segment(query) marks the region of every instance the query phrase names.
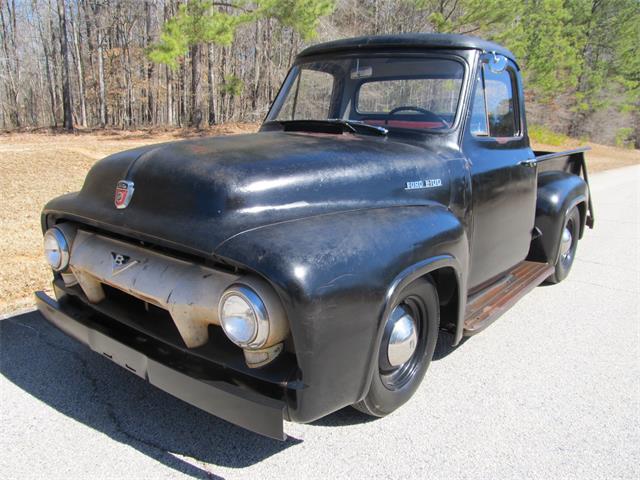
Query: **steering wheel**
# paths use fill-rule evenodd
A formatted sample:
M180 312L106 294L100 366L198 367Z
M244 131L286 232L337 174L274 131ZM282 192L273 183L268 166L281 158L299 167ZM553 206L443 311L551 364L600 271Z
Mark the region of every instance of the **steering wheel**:
M391 111L387 114L391 116L403 111L414 111L419 113L427 117L426 121L435 121L439 122L448 127L449 123L445 119L438 115L430 111L420 107L416 106L400 106L391 110Z

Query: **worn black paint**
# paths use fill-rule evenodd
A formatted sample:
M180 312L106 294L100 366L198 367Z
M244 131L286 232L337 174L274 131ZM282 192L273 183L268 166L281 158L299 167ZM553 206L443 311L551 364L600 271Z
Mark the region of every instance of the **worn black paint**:
M358 39L309 48L302 58L345 52L405 51L457 56L466 66L460 118L452 130L444 133L369 135L287 132L268 124L258 134L192 140L145 147L110 156L92 168L81 191L52 200L44 210L43 227L64 218L214 262L219 260L265 277L280 295L289 319L302 388L287 391L288 415L294 421L307 422L362 399L370 380L376 345L382 333L381 320L403 285L429 272L445 267L454 270L458 288L456 342L461 339L467 291L529 257L552 262L565 207L588 197L588 187L565 159L557 169L520 163L535 158L529 144L524 116L522 85L518 79L522 131L520 137L501 140L471 137L466 128L472 87L483 50L495 50L515 60L509 52L494 44L456 36L433 37L428 35ZM127 210L117 210L112 203L116 181L123 179L135 181L135 194ZM406 191L406 182L440 178L441 187ZM543 234L530 246L535 225Z
M536 199L536 169L521 163L535 157L530 147L523 107L515 110L519 115L520 131L518 137L498 138L472 136L468 129L464 132L463 143L463 150L469 161L472 179L471 203L473 228L470 242L471 248L468 285L471 289L507 270L527 257L531 237ZM518 100L517 104L524 105L523 86L518 74L514 93ZM509 66L517 73L517 66L510 59Z
M515 56L507 49L501 45L468 35L448 35L425 33L409 33L411 34L369 36L344 39L311 46L301 52L297 58L304 58L319 55L341 53L348 51L379 51L385 49L396 49L402 52L417 50L433 52L442 49L462 51L469 50L492 52L505 56L515 61Z

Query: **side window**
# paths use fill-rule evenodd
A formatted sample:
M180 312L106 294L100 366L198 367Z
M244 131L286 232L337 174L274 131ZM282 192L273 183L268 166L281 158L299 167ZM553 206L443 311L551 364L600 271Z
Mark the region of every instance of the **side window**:
M474 104L472 108L471 133L477 136L506 137L514 137L519 135L519 123L515 106L515 92L513 75L509 69L499 72L494 72L484 64L476 84L476 92L474 98Z
M316 70L306 69L302 69L296 82L293 87L297 92L293 95L290 94L277 117L278 120L295 120L324 119L328 118L330 109L333 90L334 77L329 73Z
M476 81L474 92L474 98L471 113L471 133L475 136L488 136L489 132L487 120L487 116L485 94L482 72L479 72Z

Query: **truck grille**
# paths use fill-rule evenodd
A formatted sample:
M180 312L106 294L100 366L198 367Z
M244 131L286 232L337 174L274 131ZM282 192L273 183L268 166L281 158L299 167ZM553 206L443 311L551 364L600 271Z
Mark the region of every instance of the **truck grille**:
M140 301L145 309L152 305L166 312L170 316L185 344L191 349L205 344L209 339L209 325L219 325L218 312L218 301L224 291L241 277L236 275L183 260L118 240L78 229L71 252L70 269L90 303L99 304L106 299L105 285L128 294L130 305Z

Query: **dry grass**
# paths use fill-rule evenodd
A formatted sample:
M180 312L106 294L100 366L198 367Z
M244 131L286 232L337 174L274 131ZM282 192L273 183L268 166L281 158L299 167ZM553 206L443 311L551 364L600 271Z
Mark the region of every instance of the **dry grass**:
M51 275L42 256L40 221L40 211L48 200L58 195L79 189L88 170L95 161L111 153L148 144L195 136L250 132L255 130L256 124L234 124L215 128L204 132L155 130L151 131L86 131L73 134L58 134L54 132L22 133L0 135L0 217L2 228L0 232L2 267L0 271L0 315L32 304L32 292L41 289L48 289ZM596 171L640 163L640 152L596 145L592 145L593 150L589 155L590 171ZM550 151L560 148L535 145L537 149ZM580 145L576 143L562 148L573 148Z
M32 293L37 290L49 290L51 275L42 255L42 236L40 228L40 212L47 201L56 196L80 189L87 172L95 161L111 153L148 144L157 143L188 137L250 132L256 129L256 125L232 124L202 132L185 131L135 131L79 132L75 134L35 133L0 134L0 225L0 254L3 262L0 271L0 315L32 304Z

